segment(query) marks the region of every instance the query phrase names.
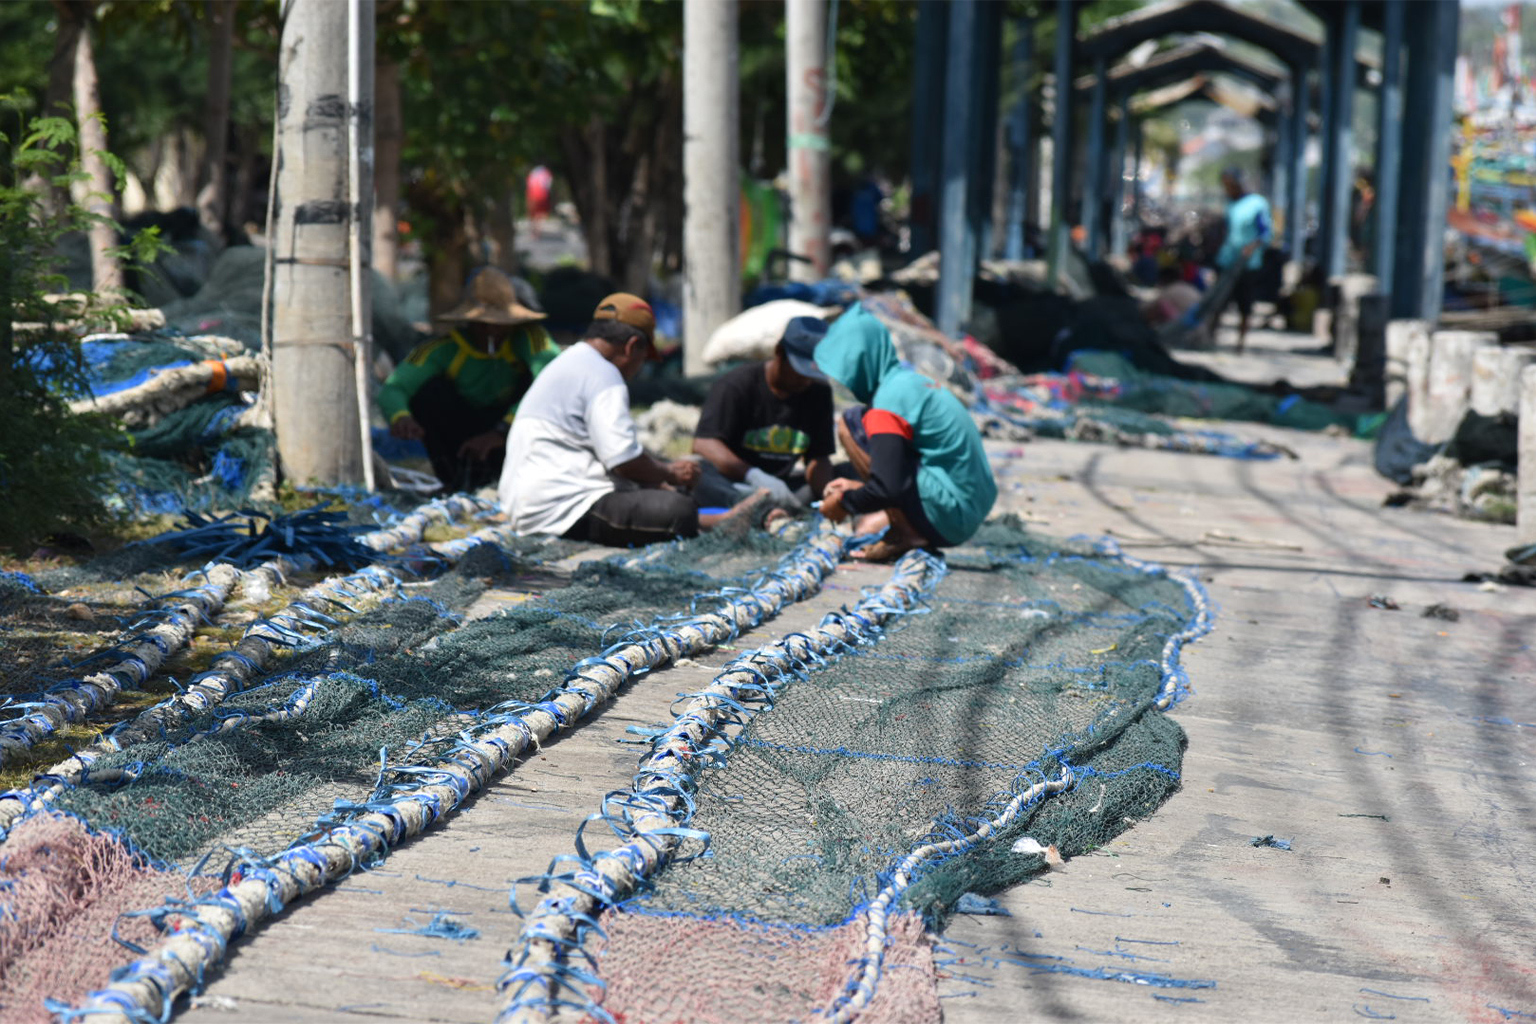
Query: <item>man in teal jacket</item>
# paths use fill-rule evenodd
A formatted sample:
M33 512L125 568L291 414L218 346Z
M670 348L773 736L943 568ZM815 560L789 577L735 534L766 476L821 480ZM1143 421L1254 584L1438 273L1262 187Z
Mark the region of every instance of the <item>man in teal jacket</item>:
M866 557L883 561L916 547L958 546L971 537L992 508L998 493L980 434L965 406L950 391L923 375L901 365L888 330L875 316L856 304L833 323L814 353L818 369L846 387L865 407L848 410L838 423L839 436L862 481L832 480L824 491L822 513L834 521L857 515L859 533L890 527L885 540L867 550Z

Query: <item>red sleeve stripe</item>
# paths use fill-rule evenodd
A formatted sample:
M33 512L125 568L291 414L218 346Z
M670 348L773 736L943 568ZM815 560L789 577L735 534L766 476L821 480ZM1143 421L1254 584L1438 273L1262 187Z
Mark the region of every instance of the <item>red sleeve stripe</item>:
M871 436L878 434L897 434L910 443L914 434L911 424L901 416L887 410L871 409L864 414L863 421L866 433Z

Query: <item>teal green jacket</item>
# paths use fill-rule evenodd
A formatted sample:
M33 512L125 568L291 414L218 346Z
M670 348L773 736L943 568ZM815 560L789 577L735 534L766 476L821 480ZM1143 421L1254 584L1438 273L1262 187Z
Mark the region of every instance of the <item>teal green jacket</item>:
M858 303L837 319L817 346L814 359L823 372L849 389L858 401L905 421L920 461L916 481L923 508L934 528L951 544L962 544L971 537L991 510L997 498L997 488L979 431L965 406L954 394L920 373L902 366L887 327Z

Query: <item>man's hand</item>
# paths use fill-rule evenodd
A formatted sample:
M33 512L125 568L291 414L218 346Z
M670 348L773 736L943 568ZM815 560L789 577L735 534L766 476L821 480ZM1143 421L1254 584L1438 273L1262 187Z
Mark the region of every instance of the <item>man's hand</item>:
M1242 258L1246 260L1252 256L1257 249L1259 244L1258 239L1247 244L1241 251Z
M690 488L696 484L700 477L700 467L696 461L689 459L679 459L666 464L667 482L678 488Z
M404 440L422 440L425 436L425 431L413 416L406 414L393 421L390 425L390 432L392 436Z
M505 437L496 431L490 431L470 438L460 445L457 455L461 458L467 457L475 461L487 461L495 451L505 446Z
M840 523L848 517L849 513L843 505L843 496L848 491L863 487L864 483L843 478L838 478L829 482L823 492L821 514L834 523Z

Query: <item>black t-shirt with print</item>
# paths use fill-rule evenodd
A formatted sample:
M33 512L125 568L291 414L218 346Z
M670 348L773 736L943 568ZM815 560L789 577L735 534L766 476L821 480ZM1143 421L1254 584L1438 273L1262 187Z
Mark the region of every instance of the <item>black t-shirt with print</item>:
M800 394L782 400L768 387L765 364L758 361L727 372L713 384L702 409L696 437L723 440L741 460L787 480L801 460L830 457L835 449L832 394L829 384L817 382Z

